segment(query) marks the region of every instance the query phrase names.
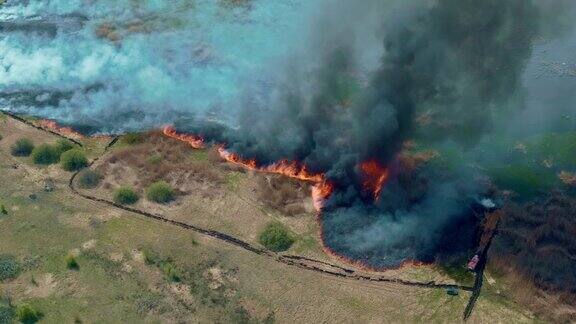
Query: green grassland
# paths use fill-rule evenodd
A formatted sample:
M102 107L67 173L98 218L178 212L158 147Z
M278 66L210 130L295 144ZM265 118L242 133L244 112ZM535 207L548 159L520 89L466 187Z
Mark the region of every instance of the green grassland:
M28 303L41 314L40 323L69 323L73 322L96 323L229 322L233 323L346 322L459 322L470 294L462 290L458 296L448 296L443 289L427 289L391 283L365 282L334 277L289 266L192 232L79 198L67 188L69 174L56 166L37 168L26 158L13 158L6 149L0 148L0 176L3 180L0 190L0 203L5 205L8 213L0 216L0 255L13 255L21 270L16 278L0 282L1 300L9 300L12 307ZM493 298L481 298L472 321L531 321L529 314L519 307L510 307L510 301ZM315 227L295 240L294 253L316 248ZM54 191L46 193L36 174L37 170L57 175ZM89 155L93 157L101 153L106 141L90 140ZM225 184L233 191L239 180L232 176ZM71 255L77 263L77 268L67 267L66 260ZM21 165L13 169L14 163Z

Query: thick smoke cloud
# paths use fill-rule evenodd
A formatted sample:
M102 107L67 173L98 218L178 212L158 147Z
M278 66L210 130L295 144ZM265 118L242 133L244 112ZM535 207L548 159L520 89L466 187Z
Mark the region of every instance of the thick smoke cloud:
M505 0L386 0L249 1L246 6L228 7L225 1L52 1L10 2L0 9L0 17L5 21L0 46L0 101L6 109L51 118L98 132L109 132L146 129L168 123L228 144L230 149L265 163L285 158L302 161L314 171L323 171L338 186L323 216L323 235L328 245L338 252L377 267L395 266L406 259L433 259L446 226L460 218L468 203L485 189L472 180L479 174L465 168L454 168L447 174L429 167L418 171L425 183L414 198L415 189L398 178L402 170L396 157L407 140L415 139L429 143L456 143L461 150L472 150L485 134L511 127L503 121L520 114L530 96L526 73L534 65L533 44L561 33L570 34L574 7L569 1ZM359 163L372 158L391 168L392 178L376 204L368 199L360 186ZM533 104L529 116L542 111L541 104ZM107 35L96 36L107 25Z
M465 207L486 188L474 183L474 174L465 170L457 170L459 176L447 178L427 170L428 189L414 201L409 199L411 189L389 184L378 204L367 203L362 197L358 164L372 158L391 166L404 141L416 137L430 142L451 141L462 144L466 149L474 146L494 125L493 121L524 107L522 76L532 54L533 42L549 25L541 3L521 0L494 1L440 0L411 3L378 2L366 3L368 10L360 13L351 5L341 5L341 11L328 11L331 19L321 20L320 37L330 41L329 46L306 47L321 59L312 74L304 74L292 65L279 91L266 98L257 98L245 106L239 128L226 138L234 150L266 162L286 158L303 161L315 170L324 170L341 188L332 199L332 207L323 213L323 233L326 243L337 252L376 267L395 266L407 259L430 260L435 254L440 236L448 225L464 214ZM370 31L380 36L382 56L377 68L363 75L358 53L364 50L356 41ZM369 13L381 13L376 21L371 21Z
M262 72L262 66L268 66L292 46L292 40L302 33L300 29L308 6L305 1L262 1L248 6L231 6L228 1L194 0L152 1L111 0L93 1L32 0L28 1L8 1L0 7L0 104L5 109L52 119L77 126L90 126L90 130L97 132L118 132L151 128L174 121L179 117L199 116L205 118L215 111L223 111L220 115L229 117L237 105L235 100L243 84L256 79Z

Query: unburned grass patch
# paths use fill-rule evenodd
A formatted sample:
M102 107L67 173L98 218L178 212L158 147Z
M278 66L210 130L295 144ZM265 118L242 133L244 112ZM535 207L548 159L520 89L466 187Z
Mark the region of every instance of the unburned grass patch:
M474 280L474 276L472 272L468 270L465 266L465 260L460 264L443 264L439 265L439 270L446 275L452 279L456 282L462 284L467 284L465 285L473 284Z
M181 282L181 272L176 266L171 259L171 258L163 256L152 249L146 248L142 250L145 263L149 265L156 266L164 275L167 280L173 282Z
M265 203L266 206L281 211L286 215L293 216L301 214L306 212L303 202L310 194L307 184L280 176L272 175L261 175L257 177L257 186L256 188L259 200Z

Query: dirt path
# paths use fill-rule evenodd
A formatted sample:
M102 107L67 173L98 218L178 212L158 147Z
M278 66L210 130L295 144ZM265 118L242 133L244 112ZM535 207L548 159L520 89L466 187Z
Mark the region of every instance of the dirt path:
M74 185L74 181L80 171L74 173L69 180L68 187L74 194L83 198L142 216L151 219L196 232L219 240L253 253L267 257L277 262L330 276L354 280L372 282L381 282L392 283L423 288L436 289L458 288L462 290L474 292L476 287L472 287L454 284L437 283L433 281L426 282L406 280L397 278L393 278L378 274L369 274L361 273L356 270L344 267L331 263L295 255L286 255L277 253L255 245L232 236L218 231L205 229L197 226L182 222L173 220L160 215L150 213L137 209L115 203L115 202L85 194L79 191ZM40 127L22 118L9 113L5 113L9 116L19 121L38 129L69 140L81 146L83 145L77 141L66 136ZM102 154L91 161L89 168L101 158L105 155L108 150L119 140L116 136L105 148Z

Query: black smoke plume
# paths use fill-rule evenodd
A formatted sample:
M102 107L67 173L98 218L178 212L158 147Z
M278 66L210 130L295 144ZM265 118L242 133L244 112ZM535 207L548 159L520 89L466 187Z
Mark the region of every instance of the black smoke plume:
M321 62L314 74L303 74L291 65L280 91L266 98L250 98L240 116L239 128L225 133L224 140L235 151L263 162L270 162L283 158L302 161L316 171L324 171L339 187L322 217L324 242L338 253L378 268L395 266L409 259L432 261L435 256L448 226L467 216L466 207L485 190L480 172L461 167L444 172L425 167L420 169L412 182L401 181L395 160L405 140L416 139L431 143L451 141L471 149L485 133L491 130L493 119L522 108L521 77L532 52L532 45L549 18L540 14L541 6L532 1L518 0L437 0L407 4L386 3L387 8L371 27L376 27L382 40L382 55L378 68L368 73L364 86L358 78L358 52L363 48L353 46L358 34L372 31L342 28L351 12L353 19L363 19L367 12L359 12L343 4L343 10L325 21L320 35L332 43L307 50L320 53ZM373 158L392 169L395 175L387 185L376 204L361 195L359 163ZM430 121L418 124L419 116L426 116ZM338 35L330 35L329 30L337 31Z
M229 149L265 164L281 159L301 160L313 171L324 172L337 188L322 215L325 243L339 253L377 267L392 267L407 259L434 260L450 225L464 222L466 206L484 192L481 170L467 167L477 144L485 135L509 126L508 120L523 107L526 94L522 80L536 41L571 30L573 4L566 0L384 0L252 1L250 6L224 8L215 1L200 1L193 7L188 0L158 1L115 1L113 5L48 1L7 2L0 10L0 67L0 104L12 111L46 117L96 132L116 132L147 129L174 122L179 130L194 132L214 141L227 143ZM462 156L460 164L449 166L434 161L408 173L399 156L411 140L433 147L449 147ZM391 178L376 202L362 191L359 163L374 159L390 170ZM56 16L69 17L63 24Z

